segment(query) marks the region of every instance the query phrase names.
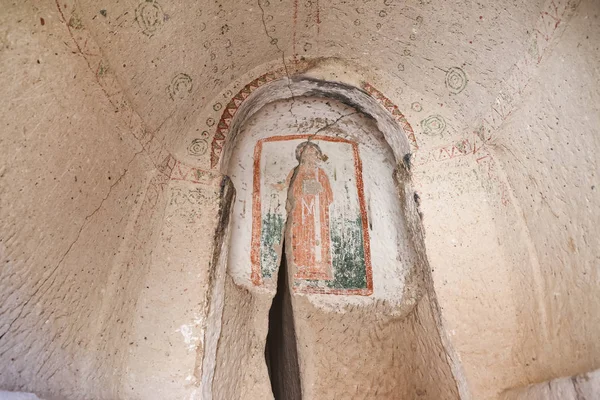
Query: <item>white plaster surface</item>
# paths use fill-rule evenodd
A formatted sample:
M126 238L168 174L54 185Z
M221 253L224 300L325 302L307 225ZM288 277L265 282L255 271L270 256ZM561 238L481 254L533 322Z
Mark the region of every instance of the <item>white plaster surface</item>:
M300 98L267 105L255 114L239 134L240 139L232 153L230 175L237 192L232 221L233 227L229 265L229 271L237 284L256 290L250 279L251 265L253 182L254 150L258 140L271 137L303 134L339 137L358 142L363 171L364 188L370 239L373 275L373 294L368 296L323 295L311 294L309 298L323 306L339 311L349 304L366 304L382 300L389 302L391 306L401 303L405 277L414 266L408 239L402 230L404 225L396 187L392 177L395 166L391 152L372 123L350 108L334 101L311 98ZM298 162L295 157L295 147L306 139L298 139L287 142L264 142L261 169L263 177L262 191L285 179ZM341 153L337 143L315 140L329 159L322 164L331 181L333 193L343 193L344 183L355 184L353 158L346 145ZM271 193L278 196L277 203L285 219L286 190L272 190L261 197L262 202L269 204ZM276 275L273 280L265 282L265 287L274 290ZM335 207L346 208L343 204L334 202L332 217L336 214ZM350 209L357 209L359 204L350 205ZM267 167L264 160L268 160L268 167L275 169L271 172ZM343 174L349 174L347 180Z

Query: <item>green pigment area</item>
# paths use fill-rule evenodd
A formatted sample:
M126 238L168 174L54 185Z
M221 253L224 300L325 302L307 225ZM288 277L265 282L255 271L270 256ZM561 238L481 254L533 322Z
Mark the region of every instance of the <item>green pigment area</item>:
M356 219L335 218L330 221L331 252L334 278L333 280L303 280L302 282L312 287L336 289L346 290L351 289L366 289L367 285L362 223L362 218L358 215ZM300 283L296 281L296 286Z
M302 280L309 286L334 289L365 289L367 285L362 223L362 218L358 215L355 219L333 218L330 222L331 251L334 279L330 281L324 280ZM284 225L285 221L284 216L276 213L266 213L262 220L261 239L261 273L263 278L271 278L278 267L279 258L276 250L281 244L283 240Z
M266 213L262 220L261 239L261 263L260 261L262 278L271 278L273 273L278 268L278 255L276 251L276 248L281 245L283 237L284 219L282 215L274 213Z
M341 218L335 218L330 221L330 230L332 259L334 279L331 281L315 281L319 282L318 286L324 286L335 289L362 289L367 287L363 236L362 225L362 218L358 216L354 220Z

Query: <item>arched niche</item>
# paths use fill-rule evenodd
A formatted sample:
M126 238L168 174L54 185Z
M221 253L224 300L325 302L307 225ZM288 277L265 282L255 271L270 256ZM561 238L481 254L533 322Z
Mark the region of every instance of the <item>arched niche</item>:
M214 361L207 363L214 368L214 376L203 390L213 398L270 398L273 380L281 380L290 387L297 378L302 398L350 398L355 395L382 398L400 398L428 394L425 398L457 398L457 389L449 361L444 355L435 303L425 266L426 262L414 194L410 184L410 145L402 129L387 111L365 92L352 86L299 77L276 81L262 87L243 103L232 120L219 165L220 170L229 176L236 190L230 225L230 239L224 288L222 323L219 327ZM278 377L265 354L271 306L282 281L277 275L283 258L287 259L287 296L277 323L285 325L278 350L297 363ZM302 166L305 160L316 174L303 179ZM308 162L306 148L313 153ZM297 250L308 243L309 250ZM287 398L301 398L289 392Z
M229 128L216 166L222 173L227 174L231 160L231 153L237 141L240 129L248 119L265 105L272 102L300 97L318 97L336 100L353 108L357 111L372 118L393 153L395 159L400 163L406 164L411 151L411 145L408 138L408 133L399 125L390 112L381 106L377 101L365 91L354 86L343 83L320 80L305 76L295 76L277 80L258 88L246 99L242 102L229 123Z

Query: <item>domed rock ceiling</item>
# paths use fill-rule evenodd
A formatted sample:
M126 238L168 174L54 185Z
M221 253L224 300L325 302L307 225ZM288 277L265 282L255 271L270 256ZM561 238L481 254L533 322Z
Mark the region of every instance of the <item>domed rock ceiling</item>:
M556 21L569 17L572 4L547 5L542 1L517 4L509 1L480 4L456 1L437 5L433 2L367 1L320 3L316 1L261 1L255 2L182 2L163 4L158 1L143 1L135 7L127 3L84 2L58 5L82 53L93 53L95 59L88 58L99 79L106 79L103 74L113 74L125 96L150 130L170 148L176 150L177 138L197 135L196 129L207 130L211 139L215 128L204 120L212 117L215 123L235 93L256 78L284 67L278 74L292 74L307 67L302 65L331 57L345 60L336 73L354 72L360 80L385 89L384 94L405 112L414 114L415 124L431 125L426 116L439 116L446 128L422 129L431 134L445 133L446 141L474 130L500 93L522 89L514 85L523 84L557 30ZM90 44L87 35L97 43L97 49Z
M0 81L5 104L0 110L0 257L0 398L14 391L32 392L46 399L267 398L277 391L265 337L271 334L269 310L279 289L276 270L294 267L289 206L284 178L303 160L296 152L302 141L310 142L325 177L310 190L346 190L346 204L332 202L332 220L339 207L351 207L361 241L318 236L317 247L331 240L333 252L358 246L354 281L287 283L292 314L280 317L296 329L295 358L303 398L358 398L491 399L557 395L569 381L583 398L594 398L597 373L581 375L600 367L599 215L600 83L600 4L593 0L471 1L332 0L182 1L47 0L35 2L6 2L0 15ZM277 239L266 244L253 233L256 204L263 182L277 202ZM257 247L274 253L264 286L256 261ZM338 260L322 281L343 270ZM551 384L523 387L568 376Z

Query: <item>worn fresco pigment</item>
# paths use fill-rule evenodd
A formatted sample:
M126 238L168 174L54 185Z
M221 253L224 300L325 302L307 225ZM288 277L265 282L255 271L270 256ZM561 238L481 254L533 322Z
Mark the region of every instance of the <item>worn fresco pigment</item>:
M295 280L329 280L333 279L331 255L330 225L330 214L334 197L329 178L323 167L322 163L326 161L327 157L321 150L318 144L310 141L304 141L297 145L295 154L299 164L290 171L290 182L288 186L288 206L291 246L291 264L295 266L294 275Z
M253 209L252 280L255 285L260 286L264 279L271 278L280 261L285 231L289 240L287 248L288 259L295 268L293 285L296 291L309 293L370 295L372 291L372 281L369 248L368 226L362 178L362 167L357 143L342 138L302 135L292 135L266 138L259 141L255 147ZM278 151L262 150L271 146L277 146ZM308 161L310 153L315 158ZM286 231L286 219L289 227Z
M260 248L261 257L260 261L261 269L261 276L271 278L273 273L279 264L280 260L280 255L276 248L281 248L283 241L283 235L285 220L284 216L275 212L268 212L262 219L261 225L262 227L261 231Z
M354 220L350 219L337 218L333 220L331 226L332 260L334 272L334 279L326 283L328 288L341 289L361 289L367 287L367 277L365 267L365 255L364 246L357 245L363 243L362 219L359 214Z

